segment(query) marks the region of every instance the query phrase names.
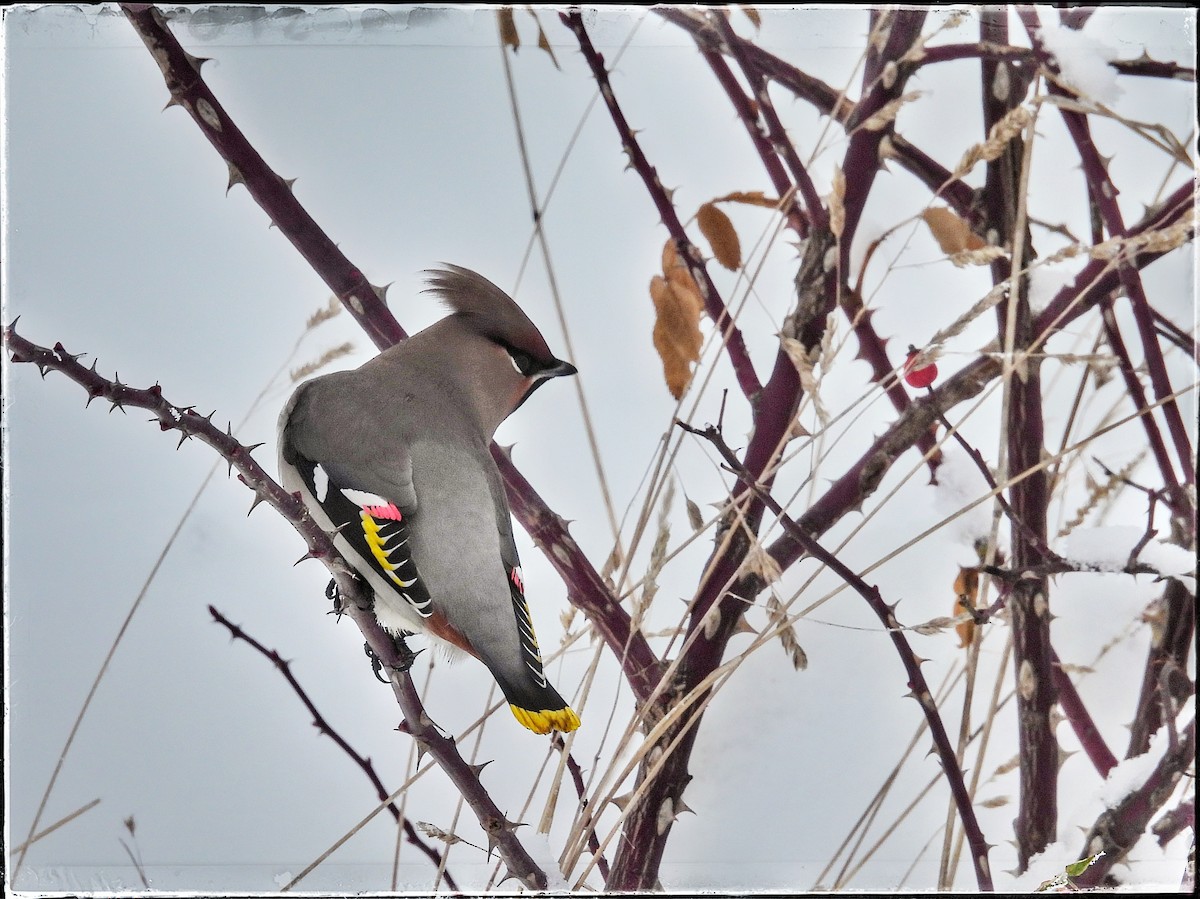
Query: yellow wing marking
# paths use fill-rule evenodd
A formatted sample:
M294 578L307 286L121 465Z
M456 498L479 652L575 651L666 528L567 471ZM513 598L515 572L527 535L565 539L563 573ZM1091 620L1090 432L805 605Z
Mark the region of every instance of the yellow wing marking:
M381 525L365 510L360 513L366 541L373 555L380 566L393 582L403 588L409 587L416 583L416 579L406 581L392 573L400 566L389 561L390 550L385 550L379 534Z

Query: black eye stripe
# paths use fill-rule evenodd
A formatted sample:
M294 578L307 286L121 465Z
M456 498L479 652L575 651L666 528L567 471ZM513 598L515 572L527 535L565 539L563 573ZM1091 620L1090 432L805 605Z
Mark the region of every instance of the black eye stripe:
M501 344L509 355L513 365L521 374L527 377L531 377L541 370L544 366L527 353L510 345L505 344Z

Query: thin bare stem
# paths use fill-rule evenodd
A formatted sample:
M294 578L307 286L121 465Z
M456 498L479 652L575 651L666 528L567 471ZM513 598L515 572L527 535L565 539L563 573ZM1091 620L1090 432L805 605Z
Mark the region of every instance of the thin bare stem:
M955 753L931 693L920 669L920 661L910 646L894 615L894 607L886 604L876 587L871 586L813 539L794 521L788 517L769 493L753 480L751 474L732 452L717 429L711 426L703 430L678 422L681 428L712 443L735 475L771 509L791 536L803 545L806 554L820 561L832 570L864 599L887 629L908 674L910 693L919 703L926 718L964 829L971 846L978 887L985 892L993 889L990 868L988 864L988 845L977 822Z
M268 660L280 673L313 718L313 725L320 733L330 738L363 772L374 788L379 800L389 800L389 792L382 783L370 759L360 755L328 721L315 705L292 671L290 664L275 651L269 649L210 605L208 609L214 620L229 631L232 639L245 642ZM440 872L444 863L441 855L418 834L411 821L404 817L394 803L389 801L387 809L406 834L408 841L422 851ZM443 874L451 889L458 889L455 880L448 871Z

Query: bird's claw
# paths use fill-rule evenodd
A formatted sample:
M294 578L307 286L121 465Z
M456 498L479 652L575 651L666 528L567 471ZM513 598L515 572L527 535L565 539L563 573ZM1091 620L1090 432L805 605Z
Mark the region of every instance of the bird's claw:
M336 579L331 578L325 590L325 594L328 600L330 600L333 606L330 614L334 614L339 620L344 611L344 602L337 584Z
M408 647L405 638L409 636L414 636L412 632L404 631L392 638L398 655L398 665L390 666L395 672L402 673L410 670L416 658L424 649L413 651ZM364 652L371 659L372 669L376 679L383 683L391 683L388 679L381 676L384 664L368 643L364 643Z
M384 665L378 656L371 647L370 644L365 642L364 645L364 652L370 658L373 674L382 683L391 683L388 679L381 676Z

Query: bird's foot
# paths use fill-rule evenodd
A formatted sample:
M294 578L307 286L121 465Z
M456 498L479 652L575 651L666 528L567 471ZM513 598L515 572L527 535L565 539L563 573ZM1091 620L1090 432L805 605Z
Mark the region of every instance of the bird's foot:
M331 601L333 607L330 613L335 615L339 621L345 610L343 598L338 587L336 579L331 578L326 588L325 593L328 600Z
M325 595L333 606L329 614L334 614L339 619L347 610L347 599L340 590L336 579L332 577L325 589ZM374 603L374 594L362 581L357 575L350 574L358 588L356 592L367 604L363 606L363 610L370 610Z
M405 637L413 636L413 632L405 631L392 637L398 658L398 664L390 667L399 673L410 670L417 656L423 649L414 652L407 645ZM391 683L388 679L381 676L384 664L368 643L364 643L364 652L370 658L373 672L378 680L383 683Z

